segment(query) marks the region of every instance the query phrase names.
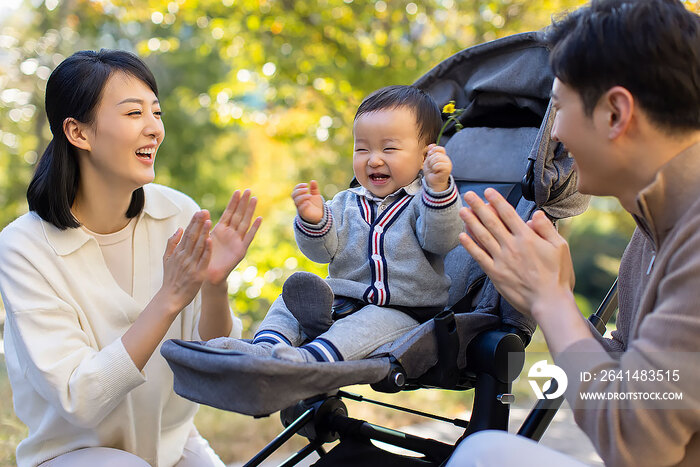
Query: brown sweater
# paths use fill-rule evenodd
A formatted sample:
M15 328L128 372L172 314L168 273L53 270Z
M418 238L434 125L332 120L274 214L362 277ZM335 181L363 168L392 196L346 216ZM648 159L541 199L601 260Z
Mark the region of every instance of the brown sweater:
M555 357L555 363L564 369L569 378L566 398L573 409L576 422L589 437L607 466L700 466L700 144L695 144L675 157L660 170L654 181L639 194L637 200L642 216L636 218L638 226L624 254L619 271L619 310L616 330L610 339L586 338L573 343ZM582 401L580 392L625 393L624 399ZM682 401L643 400L643 394L682 393ZM586 383L579 375L582 370L596 376Z

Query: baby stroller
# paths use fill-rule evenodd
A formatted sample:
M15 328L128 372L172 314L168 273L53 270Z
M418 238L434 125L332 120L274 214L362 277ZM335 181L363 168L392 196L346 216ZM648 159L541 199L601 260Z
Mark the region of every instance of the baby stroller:
M507 429L511 384L523 368L525 348L535 330L535 323L512 308L497 292L484 273L460 246L447 255L445 268L452 281L448 307L441 314L362 360L331 363L300 363L240 354L235 351L205 347L202 343L177 340L166 341L160 350L173 370L175 391L185 398L218 408L254 416L264 416L280 410L285 430L246 465L258 465L296 432L308 438L310 443L282 465L294 465L314 451L322 455L316 465L441 465L451 454L455 446L402 433L348 417L343 398L364 399L339 389L350 384L371 384L376 391L389 392L421 388L474 389L474 405L470 421L448 420L466 429L464 436L483 429ZM463 129L448 127L442 141L453 162L453 175L461 193L472 190L480 194L489 186L501 192L525 220L537 209L543 209L552 220L577 215L587 208L588 198L576 192L576 177L571 160L560 145L551 141L550 132L554 115L548 102L553 78L548 65L548 51L539 33L524 33L468 48L441 62L414 84L430 93L441 107L452 100L458 108L466 109L458 116ZM377 440L419 453L420 457L394 455L373 446L369 440ZM321 445L339 439L339 443L326 454ZM543 408L545 422L552 406Z

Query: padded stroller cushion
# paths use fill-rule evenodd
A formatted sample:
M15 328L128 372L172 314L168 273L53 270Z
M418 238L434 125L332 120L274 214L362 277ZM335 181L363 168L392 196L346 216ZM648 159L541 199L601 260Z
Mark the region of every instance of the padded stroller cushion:
M170 366L174 374L174 389L177 394L190 400L226 410L254 416L267 415L288 407L301 400L334 391L342 387L355 384L370 384L382 380L390 371L390 355L402 364L409 379L419 376L437 363L437 344L432 319L397 340L376 350L371 357L363 360L328 363L301 363L242 354L236 351L207 347L202 342L175 340L168 340L161 346L161 353ZM462 369L466 364L466 350L470 341L479 333L497 327L500 322L499 316L482 313L471 313L456 316L457 327L460 335L460 344L458 366Z
M467 127L453 135L447 143L445 147L447 153L453 161L453 169L452 174L455 180L475 182L487 181L491 184L496 183L519 183L522 179L527 166L528 155L535 142L539 129L530 127L514 128L495 128Z

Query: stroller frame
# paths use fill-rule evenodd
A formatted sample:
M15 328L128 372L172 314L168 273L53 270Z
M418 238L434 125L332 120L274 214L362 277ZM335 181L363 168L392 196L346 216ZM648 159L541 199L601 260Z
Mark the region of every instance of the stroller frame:
M366 442L373 440L422 454L422 458L405 462L421 462L427 465L444 465L460 441L471 434L484 429L508 430L509 404L515 399L509 392L513 381L522 368L524 361L524 347L518 335L504 331L489 331L475 338L470 345L468 353L478 358L490 358L491 368L506 368L504 361L512 352L522 357L517 373L495 375L488 372L463 372L470 383L457 384L456 389L466 389L474 387L475 393L471 420L452 419L369 399L363 396L339 390L336 394L302 401L280 413L281 420L285 429L248 462L243 467L258 466L296 434L306 437L310 442L279 465L284 467L296 465L315 451L322 460L326 453L322 445L334 441L342 436L354 438ZM449 423L465 429L464 433L454 445L428 438L424 438L349 417L346 405L342 402L342 398L360 402L365 402ZM536 441L540 440L562 404L564 396L553 399L540 399L523 422L517 434ZM602 336L605 332L605 326L618 306L617 281L615 281L595 313L588 319ZM383 392L396 392L391 386L391 379L396 387L402 386L400 368L394 368L386 380L373 385L373 389ZM546 394L550 394L557 390L556 380L552 380ZM411 383L407 383L403 389L411 389Z

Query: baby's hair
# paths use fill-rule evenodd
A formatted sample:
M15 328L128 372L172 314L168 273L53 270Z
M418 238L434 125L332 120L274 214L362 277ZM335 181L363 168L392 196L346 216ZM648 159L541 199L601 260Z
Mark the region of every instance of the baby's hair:
M404 107L408 108L415 117L417 125L419 139L426 144L435 143L442 125L441 113L435 101L424 91L413 86L405 85L393 85L376 90L366 97L358 108L354 119L355 121L362 115L376 111Z

